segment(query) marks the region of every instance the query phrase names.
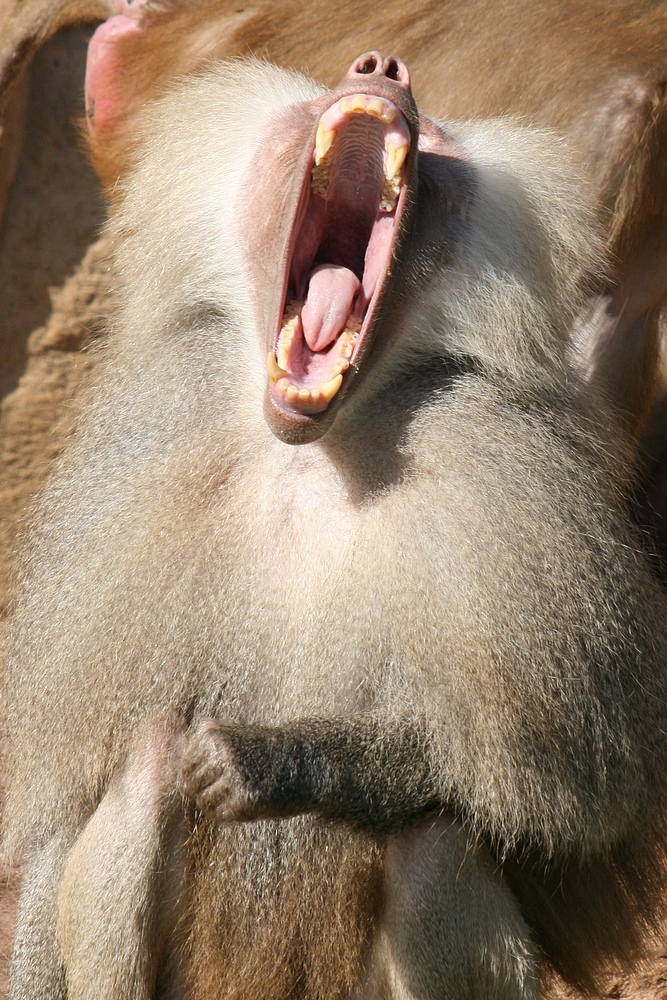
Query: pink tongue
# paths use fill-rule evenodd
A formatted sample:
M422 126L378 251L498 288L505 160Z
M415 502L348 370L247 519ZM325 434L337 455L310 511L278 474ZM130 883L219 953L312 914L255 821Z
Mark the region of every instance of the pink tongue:
M334 265L320 265L311 273L306 300L302 309L301 317L305 339L312 351L324 350L344 329L346 322L351 312L354 299L361 282L352 271L342 266Z

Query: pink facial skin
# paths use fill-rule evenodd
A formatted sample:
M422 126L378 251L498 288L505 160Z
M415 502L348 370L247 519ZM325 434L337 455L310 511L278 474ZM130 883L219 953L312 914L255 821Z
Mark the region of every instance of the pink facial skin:
M88 126L91 133L98 134L107 131L118 117L118 110L114 96L113 80L122 74L123 69L117 50L118 40L129 35L140 33L146 25L142 16L143 2L121 2L115 5L119 12L100 25L94 33L88 47L85 81L85 104Z

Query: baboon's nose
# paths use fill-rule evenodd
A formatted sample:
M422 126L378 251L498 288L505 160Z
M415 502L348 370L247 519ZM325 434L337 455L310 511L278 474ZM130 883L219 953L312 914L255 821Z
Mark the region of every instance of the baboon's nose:
M406 90L410 91L410 74L404 62L395 56L384 57L378 52L373 50L365 53L356 58L347 73L345 79L350 80L360 77L379 76L384 77L394 82Z

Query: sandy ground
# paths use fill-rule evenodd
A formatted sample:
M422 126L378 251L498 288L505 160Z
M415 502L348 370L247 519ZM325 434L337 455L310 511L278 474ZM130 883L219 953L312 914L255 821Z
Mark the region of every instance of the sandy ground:
M75 122L81 114L87 31L75 30L62 33L41 50L32 67L25 144L0 235L0 561L0 616L6 613L9 596L9 574L18 527L31 496L42 482L71 422L71 400L90 367L90 359L82 351L99 329L105 278L94 243L105 214L97 180L82 155L80 138Z

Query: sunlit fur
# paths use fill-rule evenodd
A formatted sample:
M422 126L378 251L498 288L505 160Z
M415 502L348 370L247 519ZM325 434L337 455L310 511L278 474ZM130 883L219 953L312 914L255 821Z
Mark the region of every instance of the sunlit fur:
M504 123L452 127L474 173L474 195L450 247L446 226L419 210L386 331L393 344L321 442L294 448L272 437L263 418L264 360L249 292L243 233L255 220L241 190L266 124L288 105L322 93L302 77L254 62L218 66L179 85L144 118L137 167L116 194L114 279L120 303L77 432L40 502L26 544L8 673L6 850L31 849L63 831L78 833L99 802L141 723L178 714L275 723L304 716L347 716L370 708L391 717L426 717L434 738L433 766L445 801L465 811L469 830L505 862L530 856L587 886L587 910L550 898L567 915L565 942L540 926L519 941L528 968L538 944L571 980L593 989L602 959L633 954L638 908L649 919L657 822L664 792L667 605L629 527L624 498L629 476L618 427L565 368L565 333L600 254L584 185L546 138ZM344 996L356 978L377 900L381 856L370 838L309 818L200 831L193 843L194 969L202 996L283 998ZM627 852L626 882L615 883L606 855ZM281 174L265 155L266 184ZM452 358L463 366L453 378L444 377ZM525 981L511 996L532 994Z

